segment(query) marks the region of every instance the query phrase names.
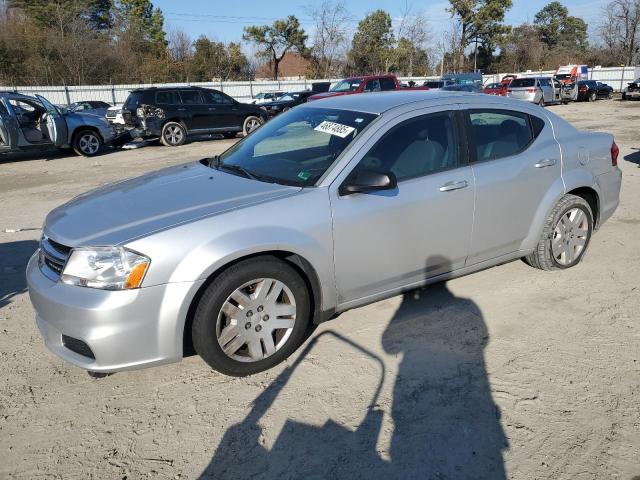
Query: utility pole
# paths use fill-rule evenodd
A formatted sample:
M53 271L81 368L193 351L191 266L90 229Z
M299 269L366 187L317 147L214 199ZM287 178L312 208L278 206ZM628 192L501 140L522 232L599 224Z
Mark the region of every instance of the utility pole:
M475 43L474 58L474 72L478 71L477 70L477 56L478 40L476 35L475 39Z

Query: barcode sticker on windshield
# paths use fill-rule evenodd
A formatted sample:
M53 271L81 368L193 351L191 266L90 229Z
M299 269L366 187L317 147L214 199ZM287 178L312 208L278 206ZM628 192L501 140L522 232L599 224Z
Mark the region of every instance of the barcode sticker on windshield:
M324 121L314 128L314 130L323 132L338 136L342 138L345 138L355 130L355 128L345 125L328 121Z

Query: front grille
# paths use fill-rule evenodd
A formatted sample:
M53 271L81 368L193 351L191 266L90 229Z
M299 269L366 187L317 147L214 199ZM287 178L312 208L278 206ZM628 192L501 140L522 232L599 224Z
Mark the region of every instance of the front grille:
M65 347L70 350L78 354L91 359L95 360L95 356L90 348L86 343L81 340L71 337L62 334L62 342Z
M71 247L68 247L56 242L44 235L43 236L40 243L40 265L41 269L47 276L53 280L57 280L62 273L71 250Z

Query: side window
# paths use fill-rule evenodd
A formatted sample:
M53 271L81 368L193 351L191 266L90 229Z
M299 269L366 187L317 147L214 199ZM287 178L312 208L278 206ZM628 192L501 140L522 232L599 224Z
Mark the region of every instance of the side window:
M220 92L216 91L207 91L205 95L206 99L207 99L207 103L221 105L229 105L234 103L232 99L228 96Z
M381 90L386 91L391 90L395 90L396 86L396 85L393 79L389 78L381 78L380 81Z
M199 90L180 90L180 96L182 100L182 104L187 105L193 105L202 104L203 102L201 95Z
M173 104L177 103L174 96L174 92L172 91L160 91L156 92L156 104Z
M532 130L529 115L525 113L507 110L469 110L470 127L476 151L476 161L480 162L498 159L518 154L526 149L533 140ZM544 121L541 126L544 127Z
M355 168L354 172L365 169L394 173L399 181L426 175L431 173L456 167L458 163L458 143L455 138L454 116L453 112L442 112L420 116L404 122L394 127L383 136L366 155Z
M550 84L548 79L540 79L539 82L540 86L549 86Z
M364 91L367 92L371 92L380 91L380 83L378 79L373 79L375 80L369 80L365 86Z

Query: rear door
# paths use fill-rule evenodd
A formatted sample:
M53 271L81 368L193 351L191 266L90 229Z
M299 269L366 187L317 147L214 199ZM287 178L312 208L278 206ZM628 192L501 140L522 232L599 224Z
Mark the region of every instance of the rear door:
M181 99L181 104L178 108L178 114L184 122L189 130L203 130L208 128L209 116L208 106L205 102L204 97L199 89L187 89L178 91Z
M18 137L19 125L16 119L10 114L8 109L4 102L4 99L0 99L0 151L8 151L17 148L18 144Z
M518 251L524 239L528 236L534 217L544 197L561 175L560 151L548 119L505 108L487 108L479 104L470 106L466 113L471 162L476 188L475 214L471 250L467 264L473 264Z
M45 109L49 117L47 121L47 126L50 138L55 146L60 147L68 143L68 127L65 119L62 113L52 104L46 99L39 95L35 95L40 101Z

